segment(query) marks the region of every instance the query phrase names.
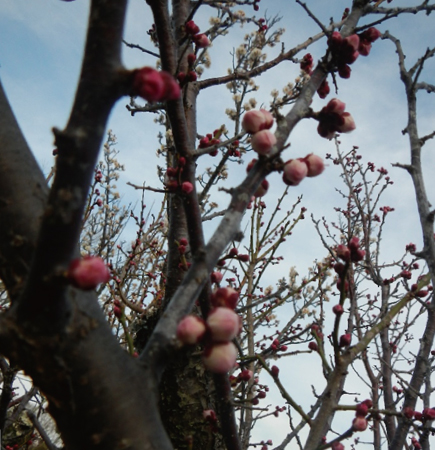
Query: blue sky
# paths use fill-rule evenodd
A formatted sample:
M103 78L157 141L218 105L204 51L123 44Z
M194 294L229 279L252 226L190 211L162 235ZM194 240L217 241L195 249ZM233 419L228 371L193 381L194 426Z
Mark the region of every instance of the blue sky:
M24 133L44 172L48 173L52 164L53 137L50 128L65 126L73 100L85 37L89 1L64 2L57 0L14 0L3 4L0 19L0 77ZM400 133L406 124L404 90L398 75L397 59L391 41L377 41L368 58L360 57L352 67L352 77L348 80L339 80L339 98L345 102L357 125L355 132L341 137L343 151L357 144L365 160L388 169L395 185L387 191L384 203L396 208L387 226L384 241L385 260L395 258L402 254L404 245L411 241L421 243L413 191L410 178L403 170L391 167L392 163L409 161L408 138ZM132 118L125 107L129 99L122 99L113 111L109 125L118 137L119 161L126 166L126 172L118 186L127 200L138 200L138 194L124 184L127 180L140 185L144 181L157 187L155 163L150 162L155 156L157 131L152 118L139 114ZM389 30L403 41L409 65L435 41L433 17L409 15L378 26L381 31ZM323 216L335 218L333 207L341 203L334 189L339 185L337 168L330 165L322 176L302 183L291 192L295 197L303 193L305 206L319 218ZM278 13L284 17L279 25L287 30L282 39L287 49L318 31L317 27L292 0L262 0L259 18L267 8L269 17ZM320 249L318 238L307 219L281 251L289 262L277 268L277 277L287 275L290 266L296 265L301 274L316 257L321 258L325 253ZM224 86L201 93L199 100L199 132L205 134L225 123L229 127L230 123L224 113L231 96ZM291 146L286 152L284 158L298 157L313 152L322 156L334 152L334 143L318 137L315 121L303 121L291 136ZM146 2L137 0L130 0L125 39L152 49L147 34L152 22ZM229 52L240 43L239 39L252 28L246 26L221 42L216 42L210 51L213 66L204 76L224 74L231 63ZM281 67L259 79L258 101L268 105L271 89L282 87L298 75L298 68L285 62ZM328 22L330 16L339 17L343 8L350 3L340 0L322 2L310 0L308 4L321 20ZM433 96L421 95L419 128L422 135L432 132L435 124ZM433 140L425 145L423 157L428 193L435 192L435 150ZM124 58L127 67L132 68L154 64L154 58L131 49L125 49ZM277 197L284 187L278 175L271 175L270 199ZM431 60L427 65L424 80L435 84L435 63ZM227 185L236 184L244 172L245 163L241 168L232 170ZM195 18L203 32L207 27L209 11L205 10ZM324 41L309 49L316 60L324 54ZM415 5L421 2L395 0L390 6ZM224 208L228 200L224 193L216 193L220 206ZM312 371L308 360L307 369L299 374L302 383ZM313 103L313 109L319 109L327 102L316 98ZM275 424L286 430L286 421L283 416ZM207 157L207 166L216 162Z

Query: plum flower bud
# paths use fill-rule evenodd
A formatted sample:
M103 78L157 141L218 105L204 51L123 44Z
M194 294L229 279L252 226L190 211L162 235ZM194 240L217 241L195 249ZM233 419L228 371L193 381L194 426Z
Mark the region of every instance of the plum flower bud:
M340 336L339 342L339 346L342 347L346 347L350 345L351 341L351 334L349 333L343 334L345 335Z
M345 109L345 103L336 98L334 98L329 101L326 107L327 112L340 114L344 113Z
M239 375L240 380L247 382L248 381L253 377L253 373L251 370L245 369L244 370L243 369Z
M162 97L165 91L165 83L161 75L157 70L150 67L145 67L140 69L135 72L133 84L133 92L148 101L151 102L159 101Z
M342 244L339 244L337 247L336 252L337 256L343 260L347 262L349 262L350 261L351 253L350 249L346 246Z
M195 23L193 20L191 20L187 22L186 21L185 28L186 33L192 35L197 35L195 34L199 33L200 29Z
M91 290L96 288L101 283L105 283L109 281L111 277L109 270L103 260L99 257L89 256L85 256L84 258L72 260L68 270L68 278L73 285L83 290Z
M334 450L345 450L345 448L343 444L339 442L335 442L331 445L331 449Z
M255 197L260 198L258 197L263 197L267 192L269 188L269 183L265 178L261 183L257 190L254 194Z
M344 313L344 309L342 305L340 304L336 304L332 309L334 314L338 316L342 315Z
M353 131L356 127L354 120L350 114L351 113L345 112L341 114L341 116L344 121L342 125L337 126L337 131L345 133Z
M320 175L324 170L325 166L322 158L316 155L312 154L310 154L304 158L304 162L307 164L308 168L307 176L310 177L314 177Z
M272 114L266 110L261 109L259 110L251 110L245 113L242 120L242 126L245 131L251 134L254 134L262 130L266 129L270 129L273 125L274 120Z
M347 37L343 40L343 44L347 47L351 48L354 51L358 51L360 40L359 36L356 34L354 34Z
M268 111L264 109L260 109L260 112L263 114L264 118L265 121L262 129L268 129L272 128L274 122L274 118L272 114Z
M365 403L361 403L357 405L356 410L356 416L359 417L366 417L368 413L368 405Z
M237 357L237 349L232 342L222 343L214 344L210 347L205 350L203 356L203 362L206 369L212 372L222 374L227 372L232 369L235 365Z
M235 289L228 287L223 287L218 289L212 294L211 298L211 302L213 306L217 307L221 306L233 309L235 309L237 302L239 298L239 293Z
M251 146L258 154L263 155L268 155L275 144L276 144L277 140L275 136L271 131L265 129L260 131L259 131L254 134L251 139Z
M365 40L371 43L375 41L381 36L381 32L377 29L373 27L370 27L362 33L361 32L360 39L361 39Z
M295 159L296 160L291 160L285 163L283 170L283 180L285 184L292 185L297 185L307 176L308 172L308 166L303 160Z
M271 373L273 377L278 377L279 373L279 368L275 365L271 367Z
M223 276L222 272L216 271L215 271L211 273L211 282L214 283L218 284L222 281L223 277Z
M193 35L193 40L197 47L200 48L205 48L209 46L210 46L211 42L208 37L204 34L198 34L194 36Z
M201 340L204 335L206 331L206 327L204 322L201 318L192 315L188 315L183 318L178 324L176 333L178 338L183 344L188 345L193 345L197 343Z
M356 431L361 432L366 430L368 426L367 418L356 416L352 423L352 428Z
M192 183L186 181L181 184L181 188L184 193L188 195L189 194L193 191L193 187Z
M232 310L226 307L217 307L208 316L206 321L212 340L218 342L231 341L239 332L241 324L240 316Z

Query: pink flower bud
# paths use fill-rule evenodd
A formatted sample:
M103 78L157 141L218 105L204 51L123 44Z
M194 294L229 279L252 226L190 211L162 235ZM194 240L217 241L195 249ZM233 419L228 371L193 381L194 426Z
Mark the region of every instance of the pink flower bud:
M347 262L350 261L350 254L351 256L350 250L348 247L342 244L341 244L337 246L336 253L338 257Z
M193 345L197 343L201 340L204 335L206 331L206 327L204 322L201 318L192 315L188 315L181 320L178 324L176 333L178 338L183 344L188 345Z
M338 316L342 315L344 313L344 309L342 305L338 304L334 306L332 310L333 310L334 314Z
M345 46L352 48L353 51L358 51L360 40L359 36L356 33L345 38L343 42Z
M351 341L351 334L349 333L343 334L345 335L340 336L339 345L341 347L346 347L350 345Z
M325 166L323 160L323 159L316 155L312 154L310 154L304 158L304 162L306 163L308 167L308 171L307 176L310 177L314 177L320 175L324 170Z
M257 133L259 131L266 129L270 129L273 125L274 119L271 113L263 108L259 110L251 110L245 113L242 120L242 126L244 130L251 134Z
M250 110L244 114L242 121L242 126L245 131L251 134L257 133L259 131L263 129L266 122L266 118L262 112L258 110Z
M279 368L275 365L271 367L271 373L273 377L278 377L279 372Z
M195 23L193 20L191 20L187 22L186 21L185 28L186 33L192 35L197 35L195 34L199 33L200 29Z
M430 421L435 420L435 409L431 408L424 408L423 413L424 420L428 420Z
M339 442L335 442L331 445L331 449L334 450L345 450L345 448L343 444Z
M268 111L264 109L260 109L260 112L263 114L264 118L264 123L262 128L260 129L268 129L272 128L274 122L274 118L272 114Z
M103 260L99 257L89 256L85 256L84 258L72 260L68 270L68 278L73 285L83 290L91 290L96 288L101 283L105 283L109 281L111 277L109 270Z
M210 46L211 42L208 37L204 34L198 34L193 37L194 44L195 43L198 48L205 48L209 46Z
M370 52L372 46L370 42L365 40L361 40L359 46L359 50L358 48L359 54L361 54L363 56L368 56Z
M232 288L228 287L223 287L218 289L212 294L211 298L211 302L213 306L218 307L220 306L235 309L237 302L239 298L239 293Z
M192 66L196 60L196 55L194 53L190 53L189 55L188 53L187 60L189 65Z
M351 251L358 250L360 246L360 242L358 237L354 236L349 240L349 242L348 246Z
M343 64L338 67L338 73L341 78L346 79L350 78L351 74L351 69L349 65L347 64Z
M368 424L367 419L366 419L363 417L357 417L353 420L352 424L352 428L356 431L361 432L366 430L368 426Z
M267 193L269 186L269 182L265 179L264 179L257 190L254 194L255 197L260 198L258 197L262 197Z
M334 31L328 41L328 44L332 51L333 50L334 51L340 49L340 48L342 45L343 39L341 35L338 31Z
M181 188L184 193L188 195L193 191L193 187L192 183L186 181L182 183Z
M318 351L318 346L316 342L312 341L310 343L309 341L308 348L313 351Z
M330 87L326 79L325 79L319 87L317 91L318 94L321 99L323 99L327 97L330 92Z
M222 281L223 277L223 274L220 272L216 271L211 273L211 282L214 283L218 284Z
M334 113L336 113L340 115L344 113L345 109L345 103L336 98L334 98L329 101L325 108L327 112Z
M188 81L193 82L197 81L197 77L198 77L196 72L194 71L189 71L187 75Z
M370 27L362 33L361 32L360 38L365 40L371 43L375 41L381 36L381 32L377 29L373 27Z
M212 340L216 342L230 341L237 335L240 330L241 322L240 317L233 310L226 307L216 307L209 315L206 322L211 335Z
M241 254L239 255L238 256L238 260L242 262L249 262L250 259L249 254Z
M248 381L253 377L253 373L251 370L245 369L244 370L243 369L239 375L240 380L243 381L247 382Z
M251 146L257 153L261 155L265 155L269 154L273 146L276 144L277 140L275 136L271 131L266 129L259 131L254 134L251 139Z
M308 172L308 167L305 162L298 159L294 159L296 160L291 160L285 163L283 170L283 180L286 184L291 185L297 185L307 176Z
M351 113L345 112L341 114L341 116L344 120L342 125L337 126L337 131L345 133L353 131L356 127L354 120L350 114Z
M237 350L235 346L232 342L222 343L214 344L208 348L204 351L203 360L204 365L206 369L212 372L222 374L227 372L232 369L235 365L237 357Z
M366 416L368 413L368 408L367 404L363 403L361 403L357 405L356 410L356 416L359 417L366 417Z
M411 419L414 417L414 410L410 407L404 407L402 411L406 418Z
M165 83L161 75L157 70L150 67L144 67L144 68L137 70L134 75L133 86L133 93L140 96L146 100L152 102L159 101L162 97L165 91Z

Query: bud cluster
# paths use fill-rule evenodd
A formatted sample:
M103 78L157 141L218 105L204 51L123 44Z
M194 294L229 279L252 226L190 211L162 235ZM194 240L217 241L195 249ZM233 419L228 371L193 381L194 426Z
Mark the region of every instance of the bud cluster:
M200 150L206 148L220 144L220 137L222 134L222 129L217 129L212 133L208 133L207 135L200 139L199 146ZM214 157L218 154L218 149L216 148L209 152L210 155Z
M208 316L206 321L194 315L189 315L183 318L179 323L177 327L177 337L184 345L192 345L200 343L204 344L203 362L206 368L212 372L219 373L226 373L235 366L237 355L237 349L231 341L236 337L240 330L241 326L241 320L238 314L234 310L236 306L239 296L238 292L229 287L217 289L212 295L211 300L213 307L214 307Z
M328 41L329 48L331 52L333 61L337 68L340 78L350 78L351 70L349 66L355 62L359 55L366 56L370 53L371 48L371 44L379 38L381 34L376 28L371 27L359 35L354 34L344 38L341 35L338 31L333 32Z
M299 184L305 177L314 177L320 175L324 170L324 163L322 159L318 156L313 154L309 154L303 158L292 159L288 161L284 164L283 171L283 179L284 183L291 186L295 186Z
M356 128L355 123L349 112L345 112L345 103L336 98L334 98L328 102L328 104L316 115L319 122L317 130L320 136L331 140L335 135L336 132L340 132L344 133L352 131Z
M368 426L368 422L366 417L368 414L368 410L373 407L373 402L369 399L368 399L357 405L356 410L356 416L352 423L352 427L354 431L361 432L366 430Z
M209 39L205 34L201 33L200 34L200 29L193 20L191 20L185 23L185 31L187 35L191 37L192 40L195 44L197 48L204 48L209 47L211 43Z
M242 120L242 127L247 133L251 134L251 145L254 151L261 155L269 155L273 147L277 141L275 135L269 130L272 128L274 121L272 114L268 111L263 109L258 110L251 110L245 113Z
M179 85L169 72L161 71L157 71L156 69L149 67L145 67L135 71L133 81L133 95L137 95L149 102L177 100L180 96L181 90Z
M191 182L187 181L181 181L181 176L183 172L186 161L184 157L180 157L178 160L178 167L168 167L165 176L164 183L168 191L172 192L176 192L179 190L186 195L188 195L193 192L194 188Z

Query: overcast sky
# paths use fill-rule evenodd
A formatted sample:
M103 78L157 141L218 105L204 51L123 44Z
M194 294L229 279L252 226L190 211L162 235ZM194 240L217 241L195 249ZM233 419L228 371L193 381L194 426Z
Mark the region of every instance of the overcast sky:
M51 127L65 127L74 97L84 43L89 1L64 2L56 0L14 0L3 2L0 20L0 77L24 133L44 172L48 173L52 164L53 137ZM384 241L385 260L401 255L406 243L413 241L420 245L421 239L410 177L402 170L390 167L392 163L409 161L408 138L400 133L406 124L404 89L399 79L397 60L392 43L388 41L377 41L368 58L360 57L352 67L352 77L348 80L339 80L339 96L355 119L357 130L341 138L343 151L358 145L365 160L387 168L396 184L387 191L384 203L396 208L387 226ZM127 167L119 187L126 199L138 199L138 194L125 185L125 181L159 187L154 161L156 148L156 129L151 118L139 113L132 118L125 107L129 99L121 99L112 113L109 126L118 137L119 161ZM292 190L289 200L303 194L305 207L318 218L325 216L335 218L333 206L342 206L335 190L340 184L336 167L330 165L322 176L308 180ZM407 64L413 64L435 40L433 17L408 15L378 26L381 31L388 30L402 40L407 55ZM319 31L317 26L293 0L262 0L257 18L263 14L284 16L279 26L286 28L282 41L287 49ZM302 274L315 258L321 258L326 254L320 248L318 239L307 218L282 250L287 262L276 269L277 276L287 275L290 267L296 265ZM225 108L230 107L231 94L222 86L200 94L198 133L205 134L225 123L230 130L231 124L225 114ZM311 152L324 156L335 151L335 144L318 136L315 122L306 120L293 133L290 140L291 146L286 152L284 158L304 156ZM153 49L146 33L152 22L147 5L143 0L130 0L125 40ZM217 41L210 50L212 66L202 77L224 75L231 64L230 53L245 33L255 28L247 25L243 30L234 31L229 38ZM279 89L298 76L298 66L285 63L276 70L259 78L258 101L268 107L271 89ZM330 17L339 18L343 9L349 2L334 0L323 2L311 0L306 2L324 23L328 23ZM422 135L432 132L435 125L433 99L422 93L419 111L419 130ZM431 200L435 189L434 143L430 140L425 147L423 157L428 192ZM127 47L124 52L125 66L132 68L155 64L154 58ZM282 192L283 186L278 175L271 175L270 199ZM195 19L203 32L207 29L210 10L204 8ZM435 63L429 60L423 79L435 84ZM317 61L323 54L326 46L324 40L309 50ZM244 173L246 162L241 168L231 171L228 186L237 182ZM315 373L307 362L306 370L297 372L300 380L294 379L292 383L298 383ZM328 101L315 98L312 107L318 110ZM223 208L228 200L226 194L218 193L218 201ZM396 0L390 5L417 4L421 2ZM278 443L284 432L276 428L274 443ZM287 431L286 421L282 415L279 429ZM206 164L211 165L217 162L208 157ZM295 399L303 404L305 398Z

